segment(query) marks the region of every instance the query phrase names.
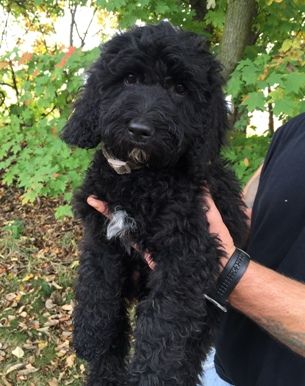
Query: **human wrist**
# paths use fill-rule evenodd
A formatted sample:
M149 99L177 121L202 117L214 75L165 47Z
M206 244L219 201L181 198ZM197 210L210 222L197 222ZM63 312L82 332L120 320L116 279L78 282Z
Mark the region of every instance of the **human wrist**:
M228 262L231 257L234 253L236 249L236 247L233 243L232 245L228 246L225 248L225 252L220 258L220 271L221 273Z
M252 302L256 302L255 296L253 296L255 287L255 292L256 296L259 296L258 293L264 290L262 286L262 279L267 272L268 271L269 276L267 280L271 279L270 274L274 274L274 272L252 260L251 260L247 269L245 273L241 279L237 284L229 296L228 300L231 306L245 313L244 307L251 307L253 306ZM249 298L249 293L251 294Z
M244 251L238 248L235 248L234 252L227 261L224 267L217 280L216 284L215 289L212 294L205 294L206 299L213 303L222 310L226 312L227 310L228 299L231 293L234 289L245 273L248 267L250 260L250 256Z

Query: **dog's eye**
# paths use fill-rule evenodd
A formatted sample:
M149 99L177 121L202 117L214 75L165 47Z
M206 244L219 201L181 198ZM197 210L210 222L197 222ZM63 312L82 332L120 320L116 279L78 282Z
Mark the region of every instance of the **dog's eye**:
M177 94L184 95L186 92L186 87L181 83L179 83L175 85L175 91Z
M126 84L133 84L137 83L138 79L138 78L135 74L131 73L129 74L125 77L124 82Z

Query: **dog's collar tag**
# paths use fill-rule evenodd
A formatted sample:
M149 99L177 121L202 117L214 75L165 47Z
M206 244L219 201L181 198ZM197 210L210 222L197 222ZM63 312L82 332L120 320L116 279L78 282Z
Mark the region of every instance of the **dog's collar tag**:
M102 142L102 152L108 163L115 172L120 175L125 174L130 174L132 170L140 169L144 166L133 162L129 161L123 161L112 157L112 156L107 150L104 144Z

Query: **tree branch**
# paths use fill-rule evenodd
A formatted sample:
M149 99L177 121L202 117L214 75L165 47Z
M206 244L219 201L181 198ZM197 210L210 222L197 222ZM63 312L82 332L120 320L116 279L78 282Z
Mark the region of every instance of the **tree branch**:
M5 100L5 94L1 89L0 92L0 106L2 106L4 104Z
M42 113L41 116L45 118L46 117L52 113L56 108L56 105L55 105L50 109L51 110L45 113Z
M13 89L15 90L17 101L19 100L19 92L17 84L16 76L14 71L13 64L11 60L9 60L9 63L8 61L10 67L13 83Z
M89 29L94 19L94 17L97 11L97 8L94 8L94 9L91 19L83 36L83 38L81 38L81 49L85 44L85 40L87 36Z
M10 11L9 13L8 11L7 16L3 30L1 34L0 48L1 47L3 46L4 37L7 31L7 28L10 15Z
M7 86L14 89L15 91L15 89L14 85L4 82L0 82L0 85Z
M74 26L76 26L75 17L78 5L76 4L75 3L73 7L69 1L69 8L71 16L70 31L70 38L69 42L70 46L73 46L73 34Z

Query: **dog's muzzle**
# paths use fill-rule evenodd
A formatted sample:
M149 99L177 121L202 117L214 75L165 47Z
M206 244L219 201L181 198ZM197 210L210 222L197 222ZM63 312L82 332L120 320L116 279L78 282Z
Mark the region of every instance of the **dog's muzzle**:
M123 161L116 158L107 150L104 144L102 144L102 152L108 163L117 174L129 174L133 170L141 169L147 164L148 158L147 153L143 150L138 148L134 148L128 155L130 159L127 161Z

